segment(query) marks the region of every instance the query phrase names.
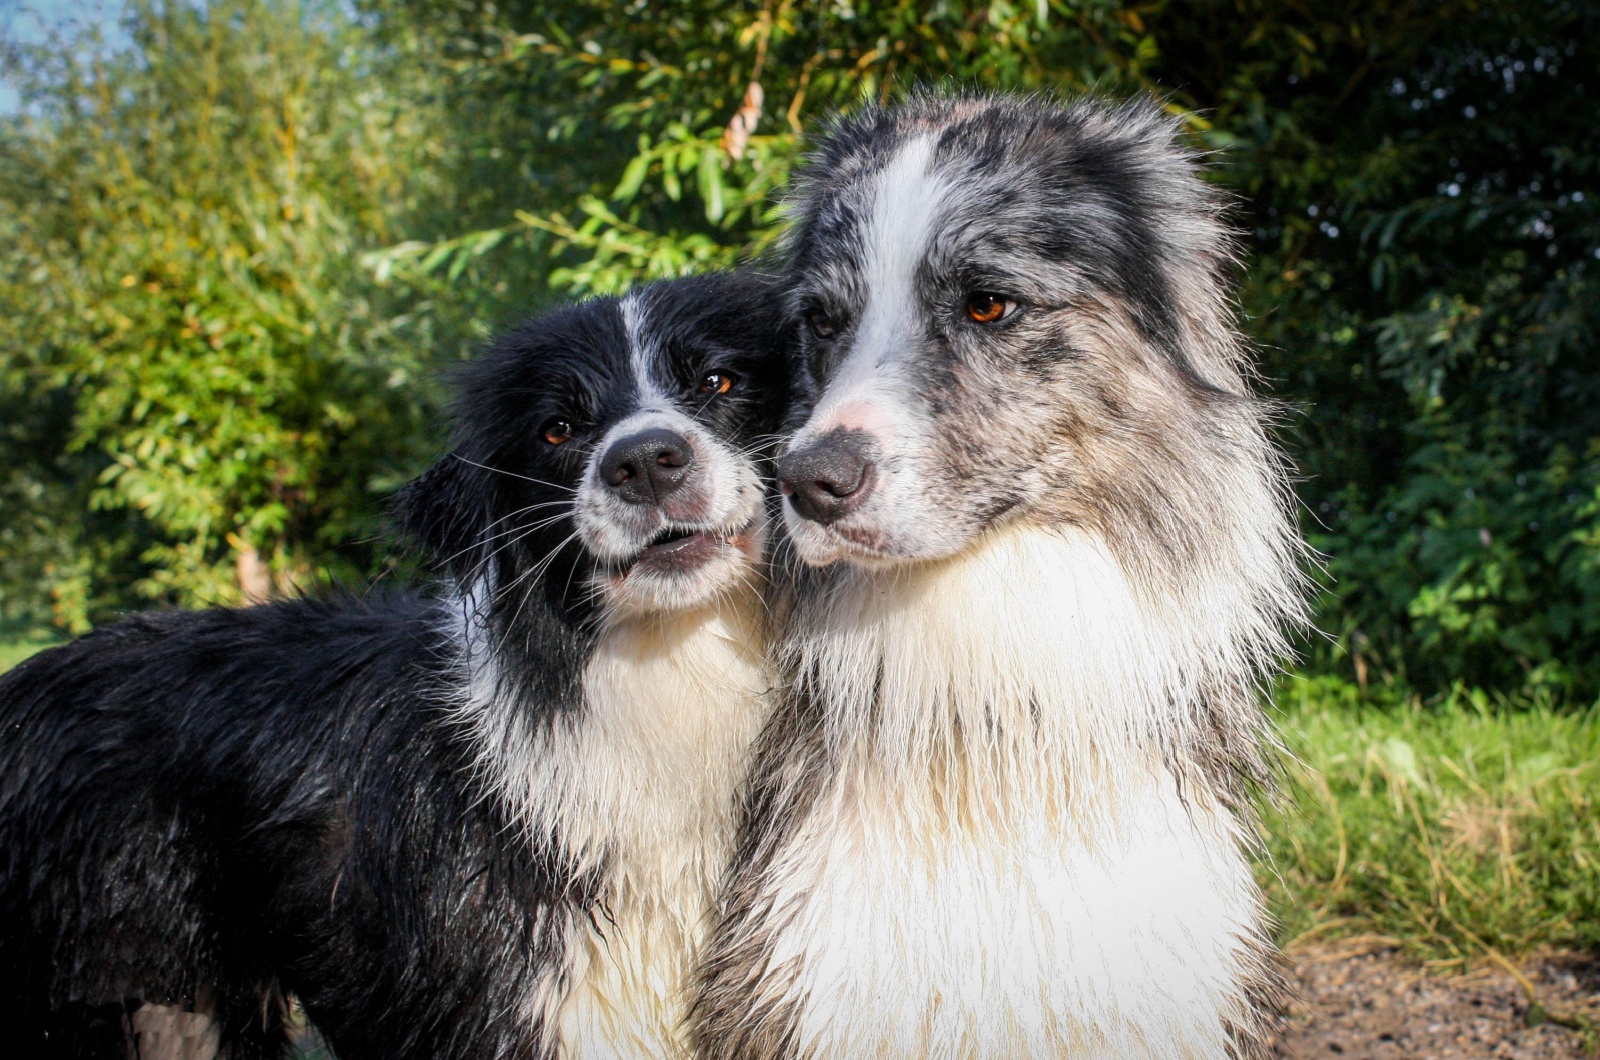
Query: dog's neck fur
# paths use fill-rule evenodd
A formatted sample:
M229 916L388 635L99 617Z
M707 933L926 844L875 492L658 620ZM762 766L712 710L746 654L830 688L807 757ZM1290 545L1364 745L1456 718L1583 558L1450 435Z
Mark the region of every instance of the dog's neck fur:
M732 897L753 915L719 940L730 953L760 954L758 997L709 989L701 1014L736 1005L786 1027L769 1055L760 1032L728 1056L1222 1056L1254 1016L1245 994L1263 974L1257 893L1239 849L1246 830L1205 768L1205 741L1217 738L1201 703L1219 688L1248 689L1254 673L1224 670L1247 661L1238 646L1252 608L1225 584L1194 584L1184 593L1141 591L1102 544L1083 531L1016 528L991 534L952 560L887 570L830 569L796 601L782 661L796 691L790 708L808 714L821 735L811 767L791 771L793 821L764 822L784 835L748 894ZM1257 740L1260 712L1253 701L1233 704L1238 740Z
M507 700L485 637L467 635L470 690L461 711L489 783L533 844L554 842L577 874L597 877L599 908L579 913L572 927L572 962L561 995L534 999L531 1015L553 1029L563 1057L672 1057L684 1054L684 1010L688 976L711 915L715 885L727 863L736 825L736 788L748 769L749 749L765 718L770 679L763 655L762 607L755 591L740 589L697 611L615 620L601 632L582 671L582 705L567 710Z
M1245 583L1198 579L1188 586L1140 587L1094 535L1075 529L1017 527L990 532L955 558L872 571L838 565L798 604L781 652L786 673L815 700L834 761L868 763L911 780L958 771L976 788L1031 799L1072 782L1074 818L1109 808L1089 780L1106 765L1153 748L1172 752L1207 736L1196 715L1196 704L1219 689L1253 685L1260 659L1279 645L1250 646L1258 618ZM1255 727L1255 704L1249 703L1240 727Z

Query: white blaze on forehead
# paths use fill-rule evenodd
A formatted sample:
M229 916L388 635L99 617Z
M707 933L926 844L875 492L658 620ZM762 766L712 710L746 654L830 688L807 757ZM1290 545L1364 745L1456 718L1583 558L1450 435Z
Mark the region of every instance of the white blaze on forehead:
M945 190L942 180L931 171L934 147L932 135L923 135L906 143L879 176L864 238L867 303L857 347L894 338L893 332L884 333L885 326L916 316L914 278L935 226L939 206Z
M904 144L874 180L868 216L862 230L864 308L850 352L832 378L813 422L819 424L851 403L883 398L884 384L894 378L893 357L908 335L921 333L923 313L916 290L916 275L938 221L939 205L948 187L933 169L934 138L924 134Z
M663 406L669 399L651 372L652 365L660 359L647 324L645 309L637 293L629 293L621 299L620 310L625 334L629 348L631 369L638 391L638 403L639 407Z

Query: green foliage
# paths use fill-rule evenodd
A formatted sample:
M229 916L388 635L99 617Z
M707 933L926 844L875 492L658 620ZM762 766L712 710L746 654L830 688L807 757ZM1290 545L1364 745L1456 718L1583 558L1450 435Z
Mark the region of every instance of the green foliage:
M396 239L396 221L420 193L416 173L430 134L405 97L390 90L360 51L360 32L332 8L221 0L207 7L157 2L134 4L127 18L133 47L113 55L91 35L11 56L26 102L0 142L0 362L10 426L5 436L5 600L14 620L49 587L57 622L75 630L130 596L187 603L237 599L240 577L304 583L327 569L358 573L379 559L367 544L379 525L379 499L417 466L429 404L421 381L434 340L427 315L407 314L404 291L382 289L355 261L361 250Z
M505 240L557 259L549 283L571 292L612 292L636 282L751 259L768 247L781 225L776 197L800 153L805 126L864 99L888 99L911 84L941 82L996 88L1082 90L1136 87L1155 47L1137 12L1103 0L1008 3L702 3L439 3L423 0L377 7L450 42L440 57L475 100L536 118L533 138L523 131L496 144L508 169L540 177L513 191L503 222L445 243L396 247L371 259L379 268L422 271L449 268ZM759 93L746 134L729 131L753 84Z
M1281 725L1289 751L1287 798L1266 816L1268 854L1258 874L1283 922L1285 940L1376 934L1403 945L1416 957L1460 963L1494 952L1519 955L1544 947L1591 947L1600 941L1600 726L1594 710L1577 714L1554 711L1547 696L1517 702L1456 689L1443 703L1424 710L1414 699L1375 706L1352 685L1326 678L1285 684Z
M781 3L550 4L477 0L397 0L379 8L388 19L434 30L466 100L534 117L535 137L489 133L508 170L541 176L521 187L508 183L500 220L446 244L401 246L374 259L404 272L458 267L485 243L551 261L550 284L573 291L617 290L636 280L750 258L767 248L782 223L770 202L804 145L799 133L838 110L926 83L1059 92L1156 90L1187 117L1198 144L1218 152L1218 179L1239 194L1248 254L1243 302L1278 396L1306 412L1290 422L1311 537L1326 555L1330 580L1320 622L1335 638L1306 644L1313 666L1437 689L1460 677L1481 686L1546 688L1584 700L1600 693L1596 510L1600 472L1600 368L1594 329L1600 200L1594 144L1600 17L1590 4L1464 0L1428 5L1269 2ZM766 104L745 152L735 118L750 82L763 87Z
M269 557L279 573L372 569L373 549L334 545L372 527L374 496L417 460L424 402L414 384L426 356L452 355L490 320L570 295L758 257L782 230L778 199L809 133L837 111L928 84L1064 93L1158 91L1216 159L1245 237L1243 305L1275 394L1293 407L1286 438L1302 471L1307 532L1328 559L1320 638L1304 646L1312 669L1434 691L1466 683L1588 702L1600 684L1600 371L1595 322L1600 233L1596 146L1600 11L1568 0L1451 0L1447 3L1061 0L913 3L908 0L634 0L363 0L353 22L332 6L269 14L264 0L134 7L134 50L120 57L60 46L23 58L33 104L0 151L0 311L2 519L7 611L51 585L60 615L74 624L128 598L127 586L178 600L227 595L230 538Z
M1246 299L1281 395L1307 409L1296 445L1313 540L1327 555L1333 583L1322 615L1340 650L1310 644L1317 665L1347 667L1338 654L1353 653L1356 670L1434 690L1458 681L1495 688L1544 688L1585 701L1599 693L1600 604L1595 577L1595 491L1600 479L1600 356L1594 324L1600 233L1594 124L1600 14L1590 4L1453 3L1396 10L1378 3L1343 11L1261 8L1251 39L1226 46L1238 62L1214 92L1216 128L1231 139L1229 180L1253 202L1255 247Z

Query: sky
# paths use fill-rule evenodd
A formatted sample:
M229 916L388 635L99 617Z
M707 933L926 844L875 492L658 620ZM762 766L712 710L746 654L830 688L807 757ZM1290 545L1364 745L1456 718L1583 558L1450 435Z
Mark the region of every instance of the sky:
M74 22L100 23L105 29L107 38L114 41L121 35L117 25L123 6L123 0L0 0L0 43L37 44L48 40L51 29L64 27ZM15 87L0 76L0 114L14 113L20 103Z

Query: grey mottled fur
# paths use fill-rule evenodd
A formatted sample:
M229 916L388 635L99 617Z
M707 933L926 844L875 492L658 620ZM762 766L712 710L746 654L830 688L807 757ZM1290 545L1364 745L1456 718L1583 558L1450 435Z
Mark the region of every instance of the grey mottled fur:
M1103 543L1141 598L1167 617L1182 648L1157 690L1159 722L1137 736L1159 755L1186 798L1224 807L1253 835L1250 793L1268 779L1271 735L1260 706L1261 688L1286 651L1283 631L1304 622L1303 546L1296 532L1285 458L1270 437L1273 406L1257 397L1229 294L1236 252L1224 222L1225 199L1203 181L1174 121L1151 102L1059 104L1043 98L920 95L905 104L846 117L825 133L794 189L787 251L794 313L807 319L791 451L825 438L830 398L852 373L873 372L873 386L893 385L914 435L874 455L883 484L856 516L829 528L806 522L786 505L789 538L779 544L786 697L764 733L747 803L746 820L695 1010L695 1042L706 1057L748 1060L806 1055L796 1025L804 1004L797 965L774 961L775 938L791 926L795 909L772 897L803 824L838 783L852 742L879 739L874 702L832 702L810 647L843 597L868 590L871 576L955 555L982 538L1018 526L1080 531ZM849 362L869 340L861 311L872 302L876 181L920 137L928 140L927 229L910 295L917 326L882 340L894 354L866 367ZM1264 920L1250 930L1238 985L1240 1015L1225 1021L1232 1057L1265 1057L1283 995L1278 958ZM1018 313L994 326L974 327L960 315L973 291L998 291L1017 299ZM925 768L964 768L935 757Z

